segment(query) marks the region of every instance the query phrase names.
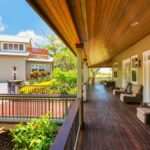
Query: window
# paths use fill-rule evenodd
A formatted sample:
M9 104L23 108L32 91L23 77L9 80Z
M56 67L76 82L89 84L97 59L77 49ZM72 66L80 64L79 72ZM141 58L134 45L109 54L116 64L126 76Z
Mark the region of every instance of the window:
M20 44L19 46L19 50L23 50L23 44Z
M9 44L9 50L13 50L13 44Z
M32 64L31 68L32 72L37 71L45 71L45 64Z
M38 71L38 65L34 64L33 64L31 68L32 70L32 72L37 71Z
M3 50L24 50L24 45L23 44L11 43L3 43Z
M39 65L39 71L45 71L45 66L43 65Z
M3 45L3 49L6 50L8 49L8 44L4 43Z
M18 44L14 44L14 50L18 50Z
M131 59L131 82L136 83L137 83L138 67L138 56L136 55L137 56L133 56Z
M131 78L131 70L130 59L126 59L125 61L124 59L124 69L123 67L124 71L123 70L124 73L124 79L125 83L126 83L130 82Z
M113 76L116 80L118 77L118 63L114 63L113 68Z

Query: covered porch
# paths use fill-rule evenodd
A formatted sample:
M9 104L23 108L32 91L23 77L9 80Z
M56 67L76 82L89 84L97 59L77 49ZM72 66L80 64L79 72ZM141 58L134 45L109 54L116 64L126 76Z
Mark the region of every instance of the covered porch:
M77 149L80 150L99 150L103 149L120 150L120 149L125 150L131 150L135 149L138 150L146 150L150 149L150 132L146 127L146 126L139 121L136 116L136 109L137 105L126 104L121 102L118 96L113 96L112 94L112 90L108 88L106 88L102 85L91 85L89 88L88 98L88 102L84 102L84 129L80 131L79 141Z
M142 53L146 51L150 48L149 42L150 36L149 37L150 30L149 26L150 20L149 21L150 11L150 2L142 0L133 1L127 0L122 1L112 0L75 0L77 1L69 0L58 1L50 0L27 0L30 5L67 45L77 57L78 70L77 81L77 99L68 115L51 148L51 150L63 150L84 149L88 150L101 149L128 149L148 150L150 147L150 141L149 143L150 136L144 125L137 120L136 115L136 105L127 105L120 102L119 98L113 96L111 92L100 85L101 86L90 87L87 93L88 79L88 69L94 67L113 67L114 79L118 84L116 85L121 87L122 75L122 61L127 58L130 58L134 55L140 55L132 63L132 68L133 82L137 77L139 80L136 84L140 84L144 76L140 76L143 69L141 66L141 61L144 62L142 58ZM140 73L138 77L135 74L139 71ZM142 52L139 54L138 53L140 48ZM87 102L83 102L83 100L88 100ZM120 54L124 55L122 58ZM82 87L84 92L82 94ZM140 41L145 41L141 43Z

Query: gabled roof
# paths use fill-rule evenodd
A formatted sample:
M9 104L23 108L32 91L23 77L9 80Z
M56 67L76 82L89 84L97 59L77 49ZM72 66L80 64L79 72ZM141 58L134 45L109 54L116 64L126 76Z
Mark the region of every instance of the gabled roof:
M0 35L0 42L10 42L23 43L30 43L31 39L28 37L19 36L11 35Z

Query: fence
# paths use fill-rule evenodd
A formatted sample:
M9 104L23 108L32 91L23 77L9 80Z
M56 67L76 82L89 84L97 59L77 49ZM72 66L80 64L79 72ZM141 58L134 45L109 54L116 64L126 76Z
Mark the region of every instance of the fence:
M31 119L32 118L38 118L43 115L49 113L50 115L50 119L53 119L64 120L68 114L69 111L72 105L75 100L76 96L74 95L0 95L0 121L6 121L13 122L27 121Z

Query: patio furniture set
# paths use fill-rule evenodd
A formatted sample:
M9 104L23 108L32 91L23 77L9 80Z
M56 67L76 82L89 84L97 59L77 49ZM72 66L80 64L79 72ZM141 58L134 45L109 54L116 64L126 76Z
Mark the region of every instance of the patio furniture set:
M150 103L142 103L143 91L143 86L138 84L135 84L129 83L123 88L114 88L113 91L113 95L116 95L120 97L121 102L136 104L141 104L141 105L137 107L137 118L142 122L147 125L150 125Z

